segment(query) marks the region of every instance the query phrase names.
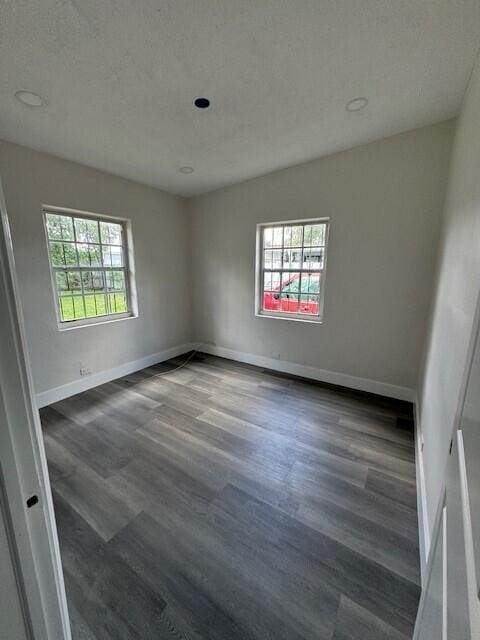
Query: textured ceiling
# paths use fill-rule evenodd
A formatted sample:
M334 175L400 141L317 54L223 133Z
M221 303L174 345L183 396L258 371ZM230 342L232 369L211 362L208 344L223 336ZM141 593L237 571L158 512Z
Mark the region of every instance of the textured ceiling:
M0 137L184 195L203 192L362 143L449 118L457 114L478 45L480 29L480 2L473 0L39 0L0 0ZM48 100L48 106L34 109L21 105L13 96L20 88L36 92ZM344 103L356 96L367 96L371 103L362 113L346 113ZM194 108L191 101L199 95L211 98L212 107L204 112ZM183 165L192 165L194 173L186 176L177 170Z

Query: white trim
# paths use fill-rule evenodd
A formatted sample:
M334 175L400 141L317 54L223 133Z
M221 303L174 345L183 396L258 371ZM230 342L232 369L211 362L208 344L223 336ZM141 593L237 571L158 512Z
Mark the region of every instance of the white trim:
M42 204L42 210L44 211L61 214L62 213L72 216L99 218L105 219L105 221L115 221L130 222L129 218L124 217L115 215L88 211L75 209L62 206Z
M260 310L255 313L256 317L262 318L266 318L284 320L294 321L306 323L317 324L323 324L323 316L316 316L305 314L304 315L285 312L268 311Z
M158 363L188 352L194 350L195 345L191 343L185 343L139 359L131 361L110 369L96 373L49 390L42 392L36 394L36 399L37 407L40 408L113 380Z
M286 225L304 224L309 222L316 223L322 223L331 221L329 216L325 216L323 217L314 217L298 219L280 220L275 221L258 223L256 227L270 227Z
M234 350L203 343L200 351L210 354L294 375L341 386L410 402L414 402L414 390L409 388L358 377L343 373L335 372L301 364Z
M421 429L419 415L418 396L414 403L415 444L416 477L417 497L418 530L419 538L420 563L421 571L421 581L423 588L426 584L427 576L427 566L431 543L431 539L428 515L424 461L422 447Z
M464 536L466 569L468 606L472 633L472 638L478 638L480 634L477 632L480 628L480 605L478 595L478 588L476 574L474 546L470 505L469 491L462 430L457 430L457 437L462 508Z
M443 508L442 527L442 640L448 640L448 568L447 531L447 508L445 504Z
M132 312L127 314L123 314L104 316L99 316L73 321L67 321L59 323L58 330L62 332L94 326L109 324L129 320L133 320L138 318L138 315L134 315Z

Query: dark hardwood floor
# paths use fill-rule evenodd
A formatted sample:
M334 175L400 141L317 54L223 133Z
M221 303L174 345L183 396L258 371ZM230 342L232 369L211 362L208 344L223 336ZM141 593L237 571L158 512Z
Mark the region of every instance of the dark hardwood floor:
M183 358L152 367L57 403L41 410L74 640L154 639L221 640L404 640L411 638L420 591L412 407L404 403L291 378L219 358L197 355L182 369L159 377Z

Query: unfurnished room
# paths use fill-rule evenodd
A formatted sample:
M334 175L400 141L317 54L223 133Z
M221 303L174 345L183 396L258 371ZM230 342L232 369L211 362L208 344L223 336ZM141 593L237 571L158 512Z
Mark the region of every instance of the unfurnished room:
M479 640L480 631L480 1L463 0L0 0L0 640Z

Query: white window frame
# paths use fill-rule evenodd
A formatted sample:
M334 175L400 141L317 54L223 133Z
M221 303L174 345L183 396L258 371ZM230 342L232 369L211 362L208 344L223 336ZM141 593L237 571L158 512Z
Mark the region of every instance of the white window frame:
M102 214L51 205L42 205L42 211L43 221L54 302L58 329L62 331L69 330L76 328L121 321L138 317L138 301L135 280L133 241L131 223L129 219L119 217L106 214ZM55 267L52 263L47 225L47 213L62 215L74 218L82 218L102 222L113 222L122 226L122 244L124 260L124 265L115 270L123 270L125 274L125 290L127 311L123 313L117 313L72 320L62 320L57 283L55 275L57 271L63 271L62 267ZM108 271L116 267L86 267L74 266L64 270L77 271Z
M313 218L286 220L271 222L259 223L256 227L256 252L255 275L255 315L259 317L281 319L301 322L322 324L324 316L324 303L328 249L330 225L330 217L320 217L318 218ZM323 268L314 270L298 268L299 269L287 269L293 272L312 271L321 273L320 279L319 310L318 315L312 315L304 313L294 313L263 309L263 284L265 271L271 271L263 267L264 244L263 240L264 236L264 230L268 228L280 226L304 226L321 223L326 225L324 259ZM285 271L281 268L272 271Z

